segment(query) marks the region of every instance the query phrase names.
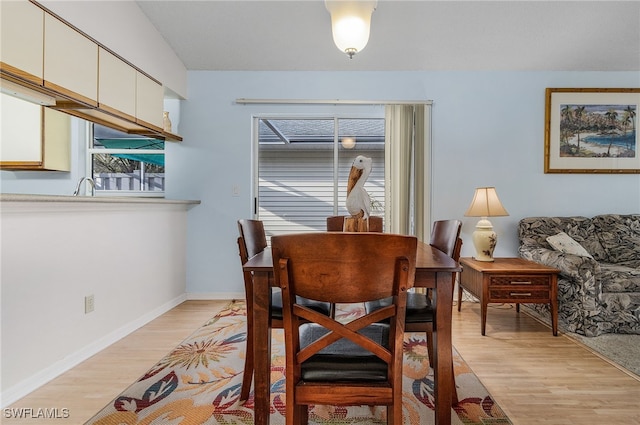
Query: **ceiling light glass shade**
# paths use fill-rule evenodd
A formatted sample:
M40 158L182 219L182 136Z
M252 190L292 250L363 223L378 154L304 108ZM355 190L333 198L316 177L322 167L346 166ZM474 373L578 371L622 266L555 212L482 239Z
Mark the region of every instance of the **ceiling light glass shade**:
M371 16L377 5L377 1L358 1L336 0L325 0L325 5L331 16L332 26L332 31L334 42L339 49L344 52L352 58L354 54L363 50L368 42L370 31Z

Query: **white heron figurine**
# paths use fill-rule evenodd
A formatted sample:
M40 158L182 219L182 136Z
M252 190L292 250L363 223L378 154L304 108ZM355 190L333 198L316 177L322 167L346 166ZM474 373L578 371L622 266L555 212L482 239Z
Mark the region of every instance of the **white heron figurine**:
M346 206L347 210L354 219L359 219L368 220L370 208L370 196L364 188L364 185L371 171L372 165L372 159L358 154L352 165L349 176L347 191Z

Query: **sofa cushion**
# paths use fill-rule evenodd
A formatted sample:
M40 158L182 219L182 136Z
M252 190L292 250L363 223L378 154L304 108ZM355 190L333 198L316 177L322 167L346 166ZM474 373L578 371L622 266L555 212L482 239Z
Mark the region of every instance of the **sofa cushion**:
M579 216L571 217L529 217L521 220L519 226L519 235L521 244L536 247L545 247L549 249L553 249L546 239L547 237L555 235L561 232L565 233L581 245L594 259L598 261L606 259L606 254L595 233L594 226L590 218Z
M636 293L640 296L640 268L634 268L618 264L600 262L600 270L597 275L597 279L602 283L602 293Z
M555 250L575 255L593 258L585 249L585 248L572 238L565 233L561 232L555 235L547 237L546 240Z
M596 233L606 254L606 262L624 265L636 268L640 267L640 214L630 215L607 214L597 216L592 219Z

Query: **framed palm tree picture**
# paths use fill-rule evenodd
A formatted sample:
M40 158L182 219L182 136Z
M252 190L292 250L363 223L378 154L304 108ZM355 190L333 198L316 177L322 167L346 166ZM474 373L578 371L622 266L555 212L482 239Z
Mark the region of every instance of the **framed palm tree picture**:
M544 173L640 173L640 156L638 152L638 110L640 106L640 88L546 88L544 167Z

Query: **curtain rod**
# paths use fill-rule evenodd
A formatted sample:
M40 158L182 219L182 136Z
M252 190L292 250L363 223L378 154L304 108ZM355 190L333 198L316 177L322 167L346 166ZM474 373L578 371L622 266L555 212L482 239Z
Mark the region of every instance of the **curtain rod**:
M359 105L390 105L394 104L401 105L409 105L418 104L433 105L433 100L400 101L362 100L349 100L335 99L331 100L315 99L261 99L240 98L236 99L236 103L241 104L336 104Z

